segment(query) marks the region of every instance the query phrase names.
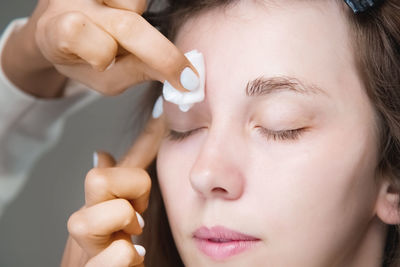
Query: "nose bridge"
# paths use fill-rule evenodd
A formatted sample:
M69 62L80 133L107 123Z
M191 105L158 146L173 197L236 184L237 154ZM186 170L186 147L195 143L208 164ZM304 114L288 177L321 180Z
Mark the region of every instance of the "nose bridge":
M245 184L245 179L238 160L237 142L233 135L228 132L221 129L210 128L208 135L192 168L190 174L190 181L192 186L195 191L205 198L222 198L228 200L234 200L240 198L243 193Z

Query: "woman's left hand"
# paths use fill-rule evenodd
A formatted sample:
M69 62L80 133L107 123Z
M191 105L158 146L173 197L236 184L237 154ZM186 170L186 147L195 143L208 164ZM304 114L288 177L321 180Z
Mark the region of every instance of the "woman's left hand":
M142 233L143 222L139 214L144 212L147 208L151 184L151 180L145 169L155 158L161 140L164 134L164 122L160 119L156 120L152 119L148 124L145 130L123 160L118 165L109 154L102 152L97 153L97 167L93 168L88 174L85 181L85 206L73 214L68 221L68 228L70 235L63 257L62 266L143 266L144 255L140 255L143 249L132 244L131 235L138 235Z

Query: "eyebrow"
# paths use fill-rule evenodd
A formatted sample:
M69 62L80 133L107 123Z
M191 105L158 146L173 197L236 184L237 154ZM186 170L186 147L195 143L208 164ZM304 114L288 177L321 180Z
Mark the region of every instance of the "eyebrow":
M327 95L326 91L323 90L319 87L313 84L306 83L294 77L284 76L266 77L262 76L254 80L248 82L246 86L246 95L250 97L255 97L262 96L281 91L291 91L296 93L307 94L320 94Z

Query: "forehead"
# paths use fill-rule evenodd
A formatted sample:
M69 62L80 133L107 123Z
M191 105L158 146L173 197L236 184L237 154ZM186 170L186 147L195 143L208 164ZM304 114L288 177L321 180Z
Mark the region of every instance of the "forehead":
M179 31L175 43L184 52L194 49L201 51L205 55L207 79L206 85L208 94L214 88L238 88L242 91L248 81L261 76L271 77L278 76L291 76L318 85L333 94L341 95L350 93L348 88L359 87L361 83L357 74L351 43L347 19L341 5L336 1L279 1L279 4L257 3L253 1L241 1L226 8L217 8L203 13L187 21Z

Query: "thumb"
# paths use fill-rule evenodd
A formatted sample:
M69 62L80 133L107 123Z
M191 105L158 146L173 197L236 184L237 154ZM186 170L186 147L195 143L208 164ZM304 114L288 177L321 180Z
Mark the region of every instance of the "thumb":
M95 151L93 155L93 167L96 168L103 168L114 167L116 163L116 161L113 156L108 153L109 152L101 151Z

